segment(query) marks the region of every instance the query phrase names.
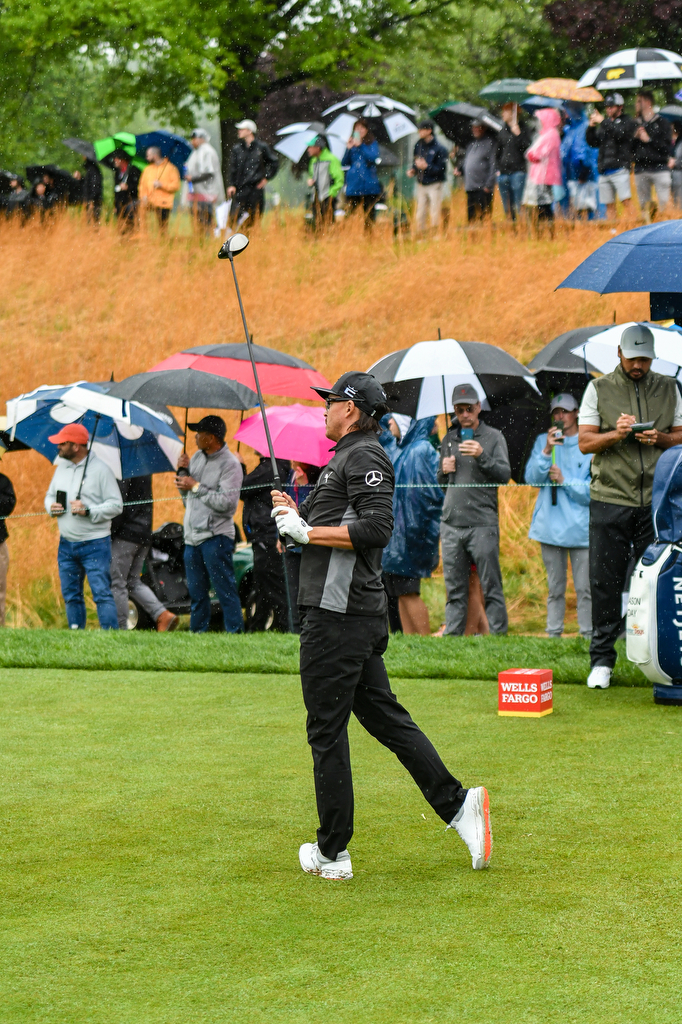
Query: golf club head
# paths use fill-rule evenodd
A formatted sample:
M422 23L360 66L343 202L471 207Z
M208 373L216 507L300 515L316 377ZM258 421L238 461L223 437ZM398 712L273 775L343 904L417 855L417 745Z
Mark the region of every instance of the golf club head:
M249 239L244 233L235 233L230 236L223 244L218 254L218 259L231 259L236 255L242 252L249 245Z

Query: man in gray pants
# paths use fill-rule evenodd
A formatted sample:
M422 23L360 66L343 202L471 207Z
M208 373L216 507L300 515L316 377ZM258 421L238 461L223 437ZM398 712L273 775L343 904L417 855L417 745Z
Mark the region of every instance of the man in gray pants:
M480 487L447 487L441 519L442 558L446 590L446 625L444 635L463 636L467 617L470 568L475 564L481 583L490 633L506 634L508 622L499 561L499 532L497 486ZM438 478L440 484L505 484L510 478L511 472L506 442L502 433L479 420L481 405L475 388L468 383L454 387L452 400L456 419L441 445L441 465Z

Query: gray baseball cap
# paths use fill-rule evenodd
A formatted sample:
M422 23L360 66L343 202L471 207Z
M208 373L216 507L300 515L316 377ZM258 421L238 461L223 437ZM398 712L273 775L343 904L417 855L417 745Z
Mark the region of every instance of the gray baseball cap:
M579 404L573 395L569 393L562 393L557 395L551 400L550 407L550 411L560 408L566 411L573 411L579 408Z
M455 386L452 395L452 401L453 407L458 404L475 404L480 402L480 398L475 388L469 383L463 383Z
M620 341L620 347L622 354L625 358L646 358L651 359L655 358L654 337L652 330L646 324L638 323L626 328L622 333Z

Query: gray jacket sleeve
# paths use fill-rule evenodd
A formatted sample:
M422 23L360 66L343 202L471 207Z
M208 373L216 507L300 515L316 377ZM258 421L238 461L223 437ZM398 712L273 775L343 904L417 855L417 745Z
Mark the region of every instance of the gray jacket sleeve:
M511 476L511 471L506 440L502 434L498 433L490 450L484 450L478 459L478 465L480 470L491 482L504 484L508 482Z
M123 501L118 483L112 471L101 462L97 467L97 504L88 503L90 521L95 524L106 522L121 514L123 510Z

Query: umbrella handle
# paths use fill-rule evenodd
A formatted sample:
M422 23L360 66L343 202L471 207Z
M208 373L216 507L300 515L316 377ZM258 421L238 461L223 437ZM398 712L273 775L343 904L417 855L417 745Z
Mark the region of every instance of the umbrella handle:
M558 496L558 488L556 484L553 484L551 488L551 503L553 506L557 506ZM551 461L552 465L556 465L556 450L554 446L552 446Z
M82 476L76 498L76 500L80 500L89 460L96 433L97 428L100 418L100 414L96 414L95 423L92 435L86 456L85 463Z

